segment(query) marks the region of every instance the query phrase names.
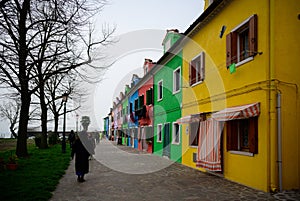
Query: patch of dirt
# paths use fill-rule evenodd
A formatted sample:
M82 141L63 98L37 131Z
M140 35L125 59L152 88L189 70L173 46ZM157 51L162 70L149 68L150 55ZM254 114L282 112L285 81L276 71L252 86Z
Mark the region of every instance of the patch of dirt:
M17 148L16 147L16 141L17 143L16 139L0 139L0 151L5 151L13 149Z

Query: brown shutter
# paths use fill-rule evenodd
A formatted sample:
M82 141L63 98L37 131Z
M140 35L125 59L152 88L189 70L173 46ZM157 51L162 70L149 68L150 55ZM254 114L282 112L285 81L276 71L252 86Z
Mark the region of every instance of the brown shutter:
M249 127L250 125L249 132L249 151L252 153L257 154L258 152L258 117L254 117L249 119L250 121Z
M257 51L257 15L255 14L256 15L252 15L254 16L250 18L249 23L249 42L250 56L252 56L256 55Z
M237 63L238 59L237 58L237 34L238 36L237 32L232 32L231 35L231 63Z
M226 35L226 67L227 67L231 65L231 53L232 55L231 50L231 33L230 33Z
M191 61L189 64L189 85L191 85Z
M234 150L238 150L238 131L237 133L238 125L237 120L234 120L226 122L226 126L227 142L227 151Z
M237 33L235 32L230 32L226 37L226 67L230 66L233 63L237 63Z

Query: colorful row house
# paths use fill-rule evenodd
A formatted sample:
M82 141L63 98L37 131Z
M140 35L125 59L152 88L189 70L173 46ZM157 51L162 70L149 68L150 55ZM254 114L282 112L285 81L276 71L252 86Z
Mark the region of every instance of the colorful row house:
M138 133L138 149L141 150L147 151L151 153L152 153L153 149L153 76L149 76L148 72L151 71L151 70L154 65L154 63L149 59L145 59L143 67L144 72L144 76L138 84L137 86L138 88L138 92L139 96L135 103L137 106L135 112L135 114L138 118L138 124L139 128Z
M128 117L127 122L123 121L123 129L128 129L125 136L126 145L158 155L204 172L212 173L238 183L268 192L279 190L300 189L300 131L299 126L300 102L298 89L300 84L297 56L300 55L300 47L297 42L300 38L300 8L297 0L282 1L240 0L205 0L205 10L182 35L176 29L168 30L163 41L164 53L156 63L146 59L144 65L144 77L139 78L134 74L131 88L125 94L121 101ZM119 104L115 103L112 110L112 115L116 115ZM112 126L122 126L115 121ZM134 83L134 78L138 78L138 82Z
M154 115L154 134L154 154L167 157L176 162L181 162L182 149L181 145L180 128L179 124L175 121L181 117L182 88L181 84L182 70L182 52L175 53L168 51L180 37L179 31L175 29L171 30L168 30L163 41L164 55L157 63L154 75Z
M129 85L126 85L125 88L125 96L123 97L122 104L122 144L125 145L129 145L129 141L128 138L129 134L128 125L128 117L129 113L128 104L128 99L124 97L126 97L130 90L130 89Z
M299 126L299 96L298 92L300 69L295 68L298 64L297 57L300 53L300 46L294 43L300 39L299 1L295 0L286 2L278 1L217 0L213 1L206 0L206 8L202 15L184 32L185 39L179 45L183 52L183 83L182 98L182 164L204 171L215 172L228 179L251 187L265 191L300 188L300 154L299 147L300 143Z
M138 98L138 91L136 88L136 86L140 80L140 79L135 73L132 77L131 85L131 89L128 94L128 106L129 111L128 120L128 127L129 131L128 136L128 142L129 140L128 146L132 146L132 147L137 149L138 147L138 116L134 114L137 106L135 103Z

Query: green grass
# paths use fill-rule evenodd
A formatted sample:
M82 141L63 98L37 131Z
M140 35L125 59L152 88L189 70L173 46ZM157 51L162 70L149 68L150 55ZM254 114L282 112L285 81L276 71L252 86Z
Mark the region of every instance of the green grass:
M61 154L61 145L55 145L47 149L42 150L37 148L32 144L28 144L28 151L31 157L27 158L18 158L18 169L13 171L14 170L5 170L0 172L0 200L8 201L21 200L49 200L52 196L51 192L53 192L59 182L59 180L64 174L70 162L70 151L68 148L65 154ZM9 155L10 157L12 151L0 151L0 158L2 157L6 162Z

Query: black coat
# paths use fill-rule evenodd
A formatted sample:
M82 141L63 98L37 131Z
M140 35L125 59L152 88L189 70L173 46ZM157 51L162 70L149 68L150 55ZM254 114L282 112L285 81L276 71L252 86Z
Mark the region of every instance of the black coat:
M81 139L76 139L72 147L72 158L73 158L75 154L75 169L76 173L79 172L85 174L89 172L89 158L90 154L89 153L84 146L80 140Z

